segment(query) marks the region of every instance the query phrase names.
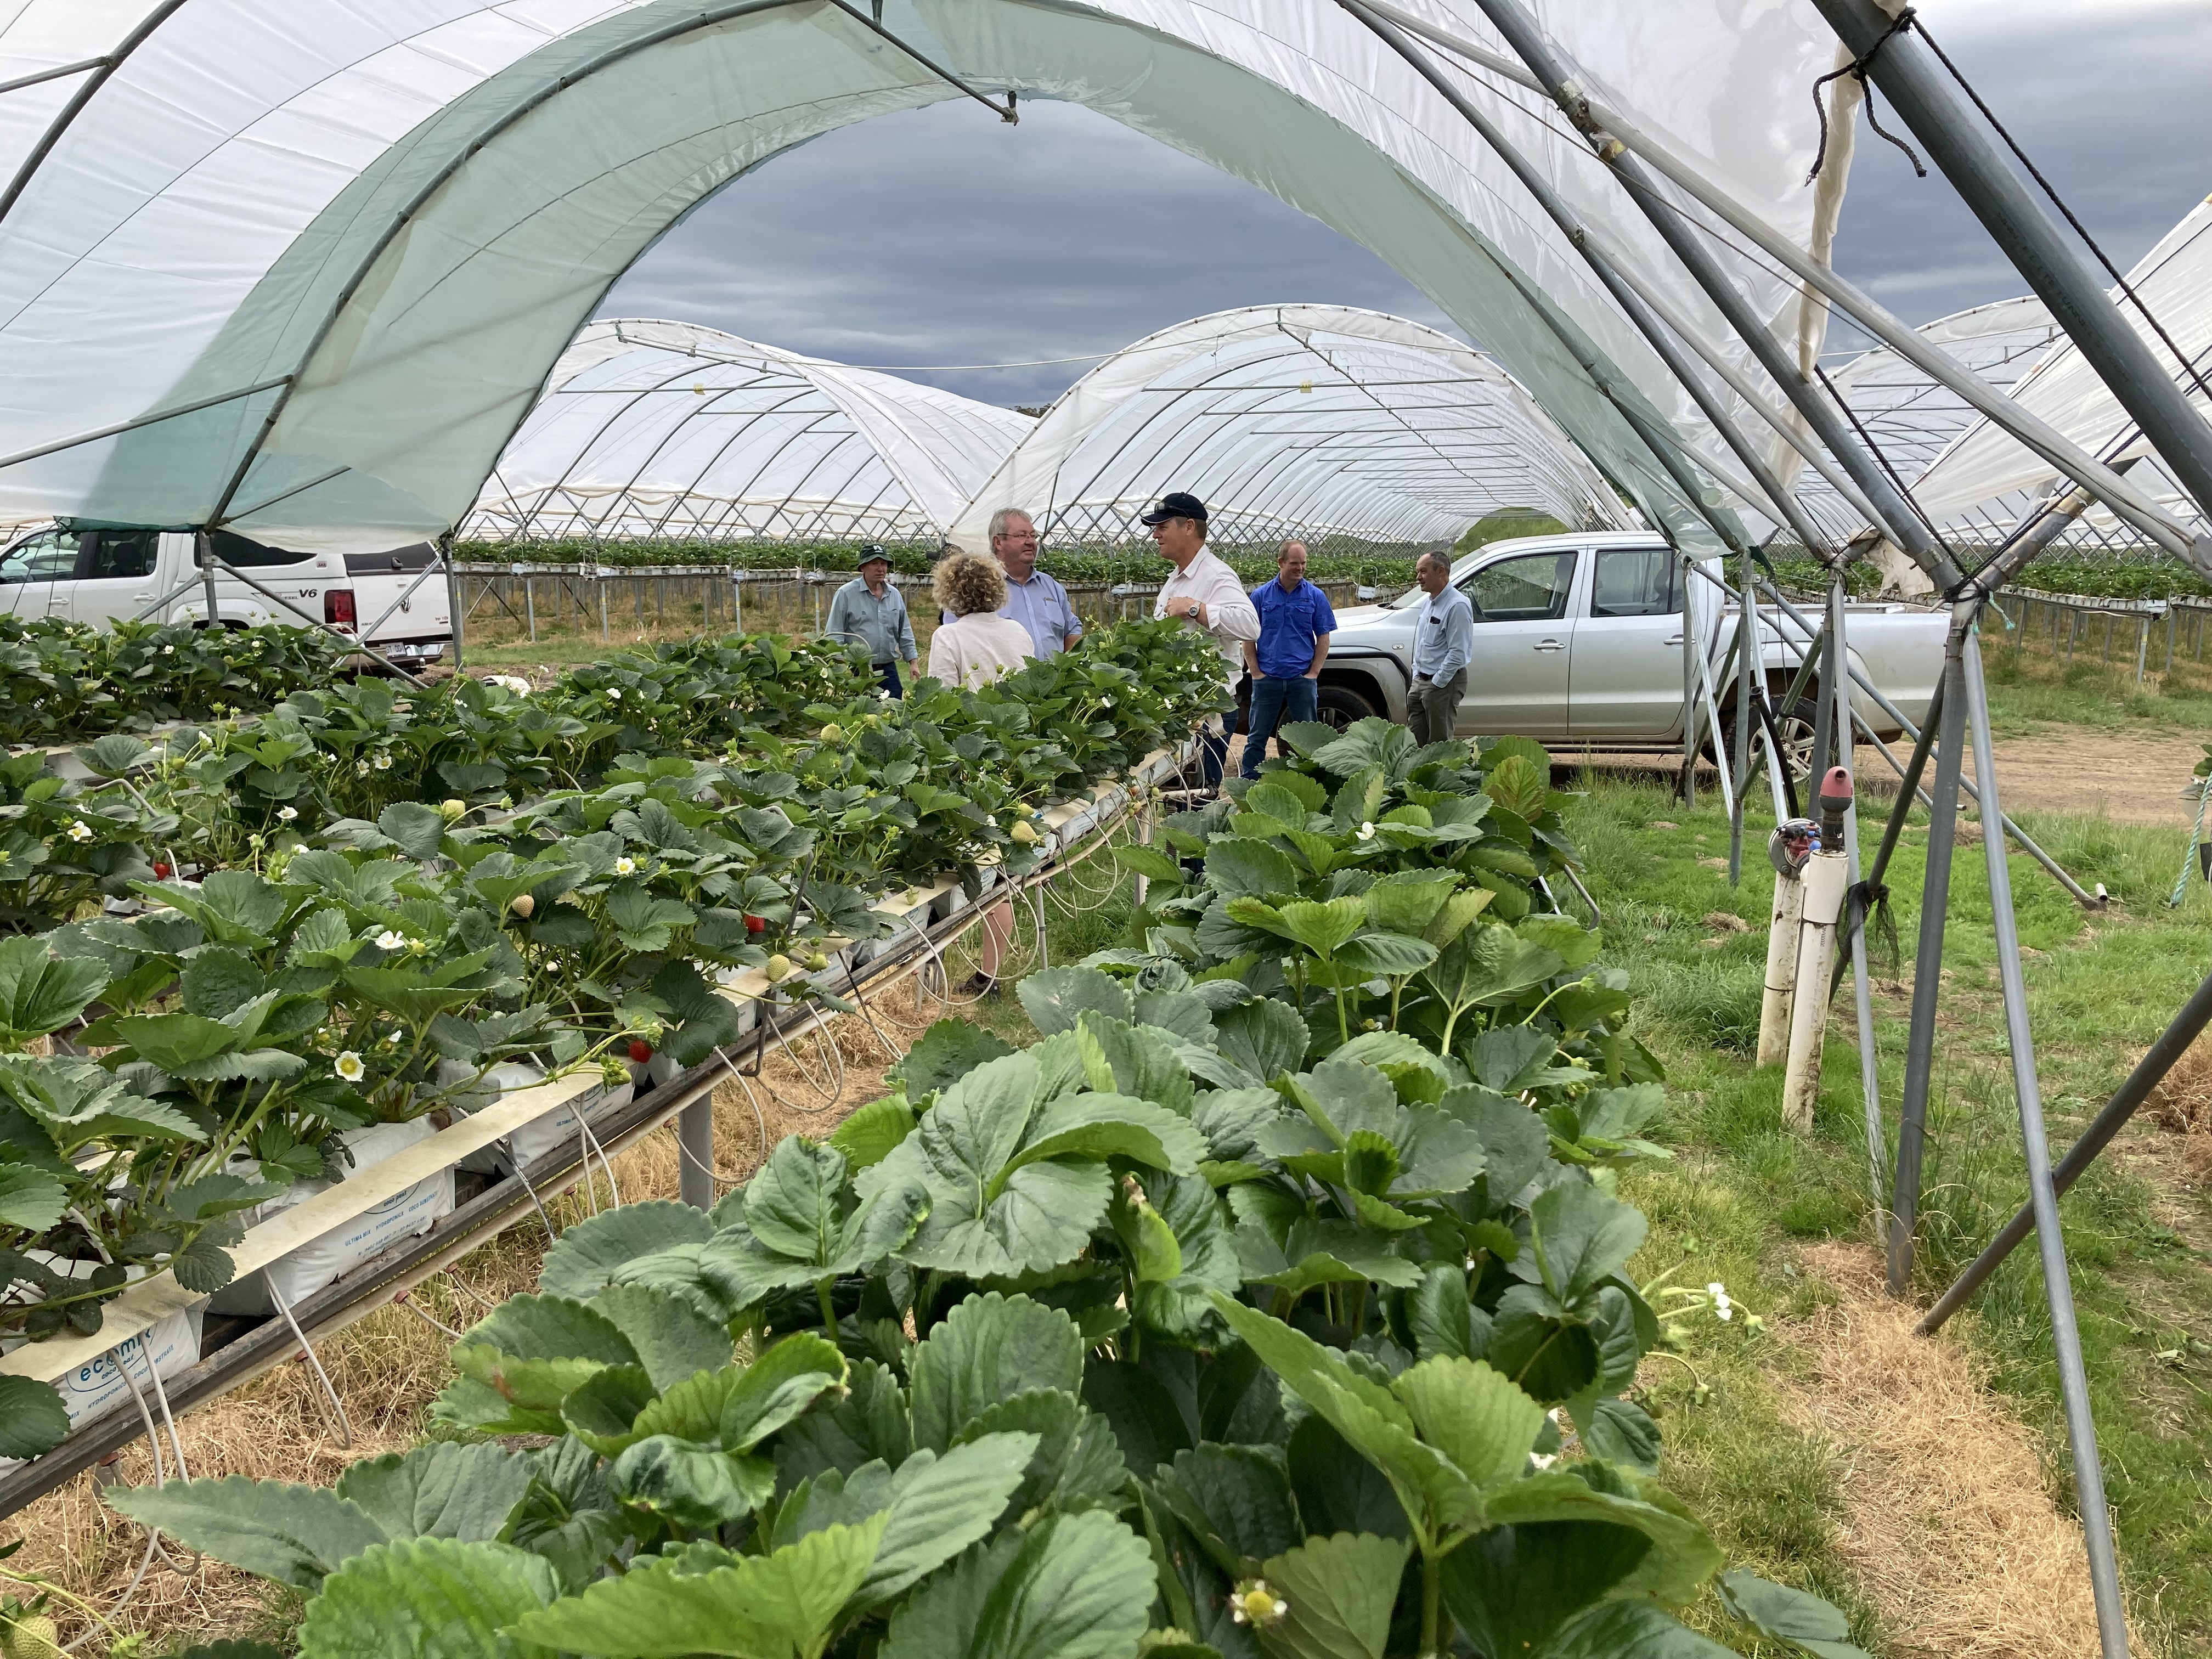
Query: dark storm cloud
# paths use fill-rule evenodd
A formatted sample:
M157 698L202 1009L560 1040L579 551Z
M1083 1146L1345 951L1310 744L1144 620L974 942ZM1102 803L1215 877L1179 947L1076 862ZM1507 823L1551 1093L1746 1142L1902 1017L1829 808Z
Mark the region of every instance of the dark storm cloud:
M1006 127L963 100L848 127L774 162L706 204L663 240L607 298L602 314L676 317L840 362L880 365L993 363L1111 351L1158 329L1215 310L1277 301L1334 301L1365 307L1450 326L1419 292L1370 253L1262 191L1078 106L1024 103L1019 127ZM915 374L911 377L1000 404L1046 403L1090 365L1080 363L985 374Z
M1026 106L1016 129L958 100L840 131L771 164L706 204L661 242L609 296L603 314L675 316L845 362L889 365L982 363L1106 352L1170 324L1229 307L1285 300L1348 302L1450 326L1419 293L1371 254L1266 194L1083 108L1045 102ZM2124 270L2212 187L2212 0L1932 0L1923 9L1952 54ZM1863 127L1838 256L1842 269L1914 322L2027 289L1941 177L1916 180L1905 159ZM917 373L913 377L1002 404L1045 403L1089 366L1083 362L981 374ZM1885 103L1884 125L1903 126Z
M2212 190L2212 6L2189 0L2144 4L2122 0L1980 0L1924 10L1943 47L2124 271ZM2026 293L2026 285L1940 175L1916 180L1909 161L1863 125L1838 246L1838 266L1907 319L1920 323L1969 306ZM1885 101L1877 109L1885 127L1901 131L1902 124Z

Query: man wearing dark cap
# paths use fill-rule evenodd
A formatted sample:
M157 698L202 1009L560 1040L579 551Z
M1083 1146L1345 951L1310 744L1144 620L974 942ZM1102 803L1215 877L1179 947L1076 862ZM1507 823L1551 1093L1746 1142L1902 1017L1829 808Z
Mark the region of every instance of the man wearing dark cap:
M1242 670L1243 643L1258 640L1261 625L1256 610L1233 570L1205 546L1208 509L1195 495L1178 491L1164 495L1157 507L1143 516L1162 555L1175 568L1163 584L1155 605L1155 618L1178 618L1211 635L1223 657L1224 685L1232 685ZM1228 740L1211 718L1201 732L1204 785L1208 790L1219 786Z
M895 699L903 696L897 665L902 659L911 665L919 658L918 647L902 594L888 580L891 561L882 546L871 543L861 546L858 577L840 587L833 599L823 630L826 637L840 640L866 653L872 667L880 674L886 693Z

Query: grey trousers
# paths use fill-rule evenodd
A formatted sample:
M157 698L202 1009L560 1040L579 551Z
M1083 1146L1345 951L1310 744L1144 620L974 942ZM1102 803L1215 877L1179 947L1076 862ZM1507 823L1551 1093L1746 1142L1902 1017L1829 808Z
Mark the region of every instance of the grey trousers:
M1418 743L1425 744L1449 740L1455 734L1456 714L1467 685L1467 670L1463 667L1439 686L1417 681L1408 690L1408 724Z

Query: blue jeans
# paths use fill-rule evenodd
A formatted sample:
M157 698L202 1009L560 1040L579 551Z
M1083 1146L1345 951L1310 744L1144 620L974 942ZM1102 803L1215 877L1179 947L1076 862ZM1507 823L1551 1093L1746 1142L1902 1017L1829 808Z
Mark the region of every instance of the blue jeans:
M1270 738L1283 724L1316 720L1318 682L1304 675L1289 678L1255 678L1252 680L1249 725L1242 766L1243 775L1248 779L1256 778ZM1283 753L1280 739L1277 739L1277 753Z
M893 699L902 700L902 687L896 659L879 665L879 672L884 687Z

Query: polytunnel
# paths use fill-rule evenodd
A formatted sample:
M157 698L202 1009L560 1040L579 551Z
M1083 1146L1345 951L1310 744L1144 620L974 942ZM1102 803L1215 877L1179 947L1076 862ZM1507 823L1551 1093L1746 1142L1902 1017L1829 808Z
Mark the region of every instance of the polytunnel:
M1961 397L1887 347L1877 346L1855 356L1830 375L1831 382L1892 465L1908 480L1919 477L1948 443L1980 418ZM2032 295L1966 308L1922 325L1916 332L1932 344L1940 345L1998 391L2009 391L2062 335L2046 306ZM1815 520L1841 544L1865 527L1865 523L1825 481L1814 477L1803 480L1798 495Z
M2042 418L2109 465L2132 468L2129 476L2169 514L2201 534L2204 525L2200 505L2181 484L2076 343L2060 336L2012 388L2020 406ZM1960 536L2000 542L2007 528L2038 501L2071 491L2073 481L1996 424L1979 419L1955 435L1918 477L1914 495L1931 518ZM2190 401L2199 412L2212 410L2212 200L2207 200L2182 219L2126 274L2125 285L2142 303L2122 313L2146 342L2178 349L2189 366L2179 378ZM2149 550L2151 541L2100 507L2086 513L2069 535ZM2142 308L2158 319L2154 330Z
M1018 413L884 374L851 368L687 323L614 319L589 324L553 368L543 396L501 457L462 531L476 539L589 538L938 541L1033 421Z
M1676 535L1710 545L1728 463L1691 398L1553 217L1531 212L1517 166L1538 173L1583 218L1611 218L1607 246L1738 369L1753 361L1721 309L1669 259L1658 230L1616 212L1607 167L1526 87L1460 63L1448 97L1362 15L1273 0L896 0L867 9L837 0L419 0L367 9L345 0L163 0L158 5L27 0L0 36L0 519L57 513L98 522L235 527L305 546L375 548L452 529L465 514L567 343L617 277L679 216L796 143L878 113L972 96L979 120L1017 117L1021 98L1076 100L1254 182L1378 252L1506 366L1615 487ZM1536 10L1597 84L1633 84L1644 130L1800 251L1820 245L1836 192L1802 190L1819 125L1802 89L1831 64L1835 39L1795 0L1673 7L1656 29L1644 4L1542 3ZM1822 313L1764 258L1718 244L1715 255L1759 315L1814 345ZM1496 43L1469 5L1419 0L1392 13ZM1510 155L1465 120L1454 98L1482 98Z
M1188 490L1208 502L1216 543L1258 543L1289 535L1397 545L1452 538L1484 514L1502 507L1534 507L1576 527L1613 528L1626 523L1619 499L1553 421L1495 362L1460 342L1407 319L1339 305L1274 305L1233 309L1177 324L1124 348L1072 385L1002 461L955 532L955 538L980 547L994 507L1023 506L1060 545L1111 544L1141 536L1138 516L1166 489Z

